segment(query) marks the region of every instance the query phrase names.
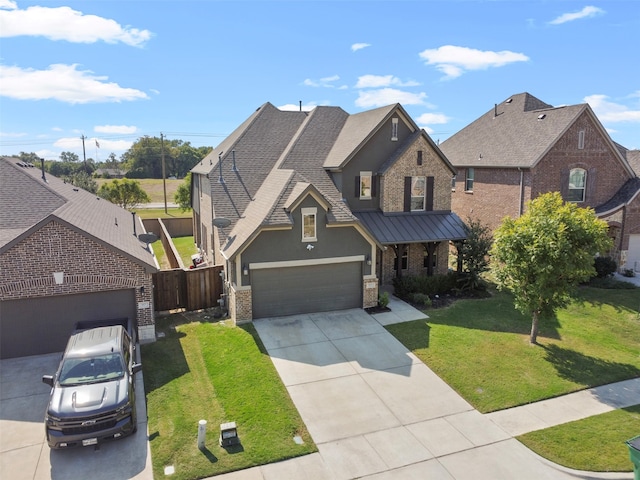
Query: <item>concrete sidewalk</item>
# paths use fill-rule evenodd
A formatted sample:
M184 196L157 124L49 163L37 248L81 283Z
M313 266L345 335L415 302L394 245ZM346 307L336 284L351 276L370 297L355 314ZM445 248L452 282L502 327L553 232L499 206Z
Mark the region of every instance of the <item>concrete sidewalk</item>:
M512 436L516 436L533 431L543 429L619 409L640 404L640 377L616 383L593 388L562 396L487 414L486 417Z
M360 309L258 320L254 324L279 374L318 448L319 453L215 477L227 480L296 480L302 478L323 480L364 478L379 480L427 478L449 480L504 480L633 479L633 473L616 474L579 472L560 467L536 455L513 438L510 432L489 416L480 414L383 328L382 324L426 318L424 314L392 297L391 312L370 316ZM619 394L621 389L632 399L637 385L634 381L613 387L606 401L627 404L626 395ZM605 399L606 389L593 394L595 399ZM551 405L559 404L561 400L556 399Z

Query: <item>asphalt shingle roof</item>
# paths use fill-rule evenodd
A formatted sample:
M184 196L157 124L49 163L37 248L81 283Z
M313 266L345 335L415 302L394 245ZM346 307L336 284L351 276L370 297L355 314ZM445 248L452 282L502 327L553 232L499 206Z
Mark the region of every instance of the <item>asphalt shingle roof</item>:
M40 168L18 166L19 159L2 157L0 161L0 246L0 253L9 248L40 223L52 219L58 219L87 234L102 243L141 264L150 271L157 271L153 256L146 248L146 244L138 240L134 233L134 218L131 213L93 194L46 173L46 181L42 180L42 172ZM137 218L136 233L142 233L143 229Z
M531 168L540 160L547 150L582 113L590 107L586 104L558 107L553 107L525 92L511 97L496 106L445 141L441 143L440 148L455 167L492 167Z

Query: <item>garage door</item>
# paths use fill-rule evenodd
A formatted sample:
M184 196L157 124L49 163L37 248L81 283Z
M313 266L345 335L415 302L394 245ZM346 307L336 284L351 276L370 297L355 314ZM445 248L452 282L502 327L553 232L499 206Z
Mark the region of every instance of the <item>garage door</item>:
M54 296L22 300L0 301L0 358L8 358L49 353L63 351L75 324L82 320L101 320L115 318L136 318L135 289L122 290L85 294Z
M630 235L629 240L629 248L627 258L627 264L628 268L635 269L636 272L640 272L640 235L634 234L636 235Z
M346 263L297 267L261 269L251 270L253 317L260 318L353 308L358 308L362 306L362 262L349 262Z

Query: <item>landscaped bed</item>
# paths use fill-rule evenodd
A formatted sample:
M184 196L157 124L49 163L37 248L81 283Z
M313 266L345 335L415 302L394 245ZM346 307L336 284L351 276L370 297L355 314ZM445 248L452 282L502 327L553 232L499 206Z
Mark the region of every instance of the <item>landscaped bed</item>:
M154 343L142 346L145 388L147 399L149 430L154 478L165 478L164 467L172 466L176 472L170 477L177 480L201 478L315 452L316 448L261 342L253 326L234 327L224 322L216 322L212 313L203 313L179 314L157 319L157 330L165 336ZM220 423L236 422L241 446L222 448L218 443ZM202 451L196 446L199 420L207 420L206 448Z

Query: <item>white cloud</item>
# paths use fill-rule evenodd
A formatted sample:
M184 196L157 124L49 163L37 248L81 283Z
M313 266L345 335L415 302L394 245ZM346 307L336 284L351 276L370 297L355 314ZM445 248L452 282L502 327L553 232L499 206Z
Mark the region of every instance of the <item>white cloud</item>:
M412 93L390 88L382 88L384 89L372 90L363 90L359 92L359 95L355 102L356 106L365 108L383 106L395 103L400 103L404 105L423 105L427 96L425 93Z
M317 80L313 80L308 78L303 81L303 85L308 86L315 87L336 88L335 82L336 82L341 78L337 75L331 75L333 76L324 77ZM342 86L338 88L343 88Z
M425 113L416 118L416 123L421 126L424 125L441 124L445 124L449 122L450 118L445 115L441 113Z
M417 82L413 81L402 82L399 78L392 75L383 75L385 76L367 74L359 77L355 88L378 88L392 86L397 86L408 87L421 85Z
M351 50L354 52L371 46L371 44L365 43L356 43L351 45Z
M287 104L277 107L279 110L286 111L300 111L301 107L300 108L300 104ZM302 105L302 111L310 111L314 109L317 105L312 103L311 103L310 104Z
M497 52L491 51L483 51L470 48L451 45L446 45L435 49L428 49L421 52L419 56L426 61L426 65L435 65L437 69L444 73L447 78L455 78L461 75L466 71L477 70L482 70L494 67L499 67L515 62L528 61L529 59L526 55L506 50Z
M100 126L95 126L94 131L98 133L115 134L132 134L137 131L137 127L133 126L119 125L104 125Z
M584 97L584 101L589 104L600 121L604 123L631 122L640 122L640 110L631 110L626 106L608 101L609 96L598 94Z
M127 140L110 140L97 138L97 140L100 145L100 152L123 152L129 149L133 143L133 141ZM63 151L73 151L75 150L82 151L82 139L79 137L65 137L57 139L53 144L53 146L59 148ZM90 139L85 139L85 148L87 152L87 156L90 156L89 152L94 151L96 138L92 138Z
M556 25L563 24L572 21L580 19L593 17L604 14L606 12L598 7L590 6L585 6L582 10L578 12L566 13L561 15L553 20L549 22L549 24Z
M37 6L33 6L26 9L18 9L16 3L6 0L0 0L0 37L31 36L43 36L52 40L64 40L75 43L94 43L98 41L103 41L109 43L122 43L133 46L143 46L152 36L151 31L122 26L114 20L92 15L86 15L67 6L53 8Z
M2 88L0 95L16 99L27 100L36 100L53 99L72 104L81 104L103 102L116 102L148 99L147 93L131 88L124 88L113 82L106 82L108 77L95 75L90 71L77 71L77 64L72 65L54 64L46 70L25 69L0 65L0 81Z

